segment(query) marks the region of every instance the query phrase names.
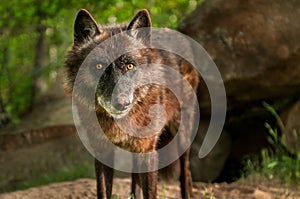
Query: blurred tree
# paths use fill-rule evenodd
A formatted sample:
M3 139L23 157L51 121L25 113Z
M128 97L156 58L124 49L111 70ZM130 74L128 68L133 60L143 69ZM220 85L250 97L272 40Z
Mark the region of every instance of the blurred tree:
M82 0L79 2L75 0L66 1L52 0L3 0L0 5L0 44L1 53L0 56L0 126L2 118L12 118L16 122L20 115L32 110L36 100L44 93L62 65L65 54L72 41L73 27L74 19L79 9L84 8L88 9L99 22L103 24L110 23L128 22L139 9L147 8L150 12L154 26L175 28L182 18L185 15L192 11L202 0L176 0L172 1L144 0L133 0L129 1L121 0Z

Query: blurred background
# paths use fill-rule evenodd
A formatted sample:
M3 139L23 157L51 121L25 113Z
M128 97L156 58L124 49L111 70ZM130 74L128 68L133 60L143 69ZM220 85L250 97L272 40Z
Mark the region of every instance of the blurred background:
M251 176L268 182L276 180L276 185L299 185L300 179L300 19L300 1L261 0L175 0L171 1L141 0L97 0L68 1L48 0L3 0L0 5L0 97L0 193L61 181L68 181L80 178L94 178L93 165L93 158L89 155L76 135L76 131L73 123L70 98L66 97L61 88L61 75L64 59L73 42L73 25L77 12L82 8L87 9L100 24L111 24L129 22L137 11L145 8L149 10L154 27L166 27L175 29L193 38L203 46L217 65L223 79L227 96L227 114L225 126L219 140L209 155L202 159L197 156L210 120L210 100L205 83L201 80L199 86L198 96L201 114L200 128L191 149L191 168L194 181L232 183ZM118 177L125 177L123 173L118 173Z
M73 26L76 15L80 8L85 8L90 11L99 24L111 24L123 22L128 22L139 9L148 8L152 16L153 26L158 27L165 27L176 28L179 22L199 4L200 0L182 0L165 2L152 0L148 1L126 1L118 0L108 1L104 0L98 1L33 1L29 0L15 1L10 1L6 0L1 3L0 10L2 14L0 18L0 46L1 44L0 67L1 74L0 85L0 124L10 123L8 122L18 123L22 114L24 114L32 109L35 102L40 98L42 94L48 91L51 84L56 78L58 70L62 67L64 58L73 41Z

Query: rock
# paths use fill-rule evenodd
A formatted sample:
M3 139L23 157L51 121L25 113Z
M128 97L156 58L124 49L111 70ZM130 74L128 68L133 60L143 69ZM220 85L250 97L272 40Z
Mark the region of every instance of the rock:
M224 81L227 95L228 104L228 108L232 109L239 106L244 106L250 103L259 102L266 99L288 98L299 93L300 89L300 25L299 21L300 15L300 1L293 1L267 0L263 1L257 0L250 1L238 0L212 0L204 2L189 16L182 22L178 29L182 33L186 34L199 42L207 51L216 63ZM202 93L200 97L201 101L200 105L207 110L210 108L209 95ZM204 89L204 85L202 85L202 90Z
M290 150L293 152L300 152L300 101L297 102L290 106L285 110L283 112L281 115L281 117L285 127L284 132L282 132L288 148Z
M265 111L261 108L249 108L234 114L235 116L232 115L228 117L226 124L226 131L230 134L231 140L231 150L226 162L223 170L217 181L220 182L226 181L227 182L232 182L248 174L244 173L244 167L247 165L245 160L250 159L254 161L257 161L261 155L261 151L265 148L269 148L271 147L268 141L269 134L267 128L265 127L265 123L269 123L272 127L275 126L275 121L274 116Z
M94 173L93 165L94 161L77 136L73 133L68 136L52 138L41 142L30 145L24 145L19 148L12 148L15 150L0 150L0 192L15 189L31 181L37 180L46 175L52 175L56 173L61 173L61 171L66 170L70 173L73 168L86 168L86 172L87 173ZM91 170L87 169L87 168L91 168Z
M218 141L210 153L205 157L199 160L198 154L206 132L209 124L209 120L201 120L197 135L191 147L191 152L190 161L192 176L194 181L211 182L215 181L221 173L224 167L226 161L231 149L231 139L229 135L226 131L223 131Z
M75 135L76 131L75 126L73 125L53 125L55 126L50 126L42 128L36 129L32 129L28 131L12 134L14 133L9 133L2 135L0 135L0 149L4 150L8 150L19 149L24 147L28 147L37 144L45 143L47 141L55 139L58 139L72 135Z
M275 198L269 193L265 192L258 189L256 189L253 194L253 198L256 199L270 199Z

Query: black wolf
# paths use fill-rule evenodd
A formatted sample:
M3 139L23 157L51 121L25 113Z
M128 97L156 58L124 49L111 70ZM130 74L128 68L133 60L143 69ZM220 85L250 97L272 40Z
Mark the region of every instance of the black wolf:
M191 64L177 55L161 50L157 50L151 47L151 22L149 14L147 10L142 10L137 13L129 24L125 24L110 26L100 26L87 11L83 9L79 12L75 21L74 32L74 44L67 56L65 64L64 81L63 86L66 93L72 94L76 76L81 65L89 53L98 45L115 35L129 30L134 32L122 36L122 46L136 46L138 50L133 50L126 52L110 63L107 63L109 52L119 51L118 44L112 44L106 52L97 57L98 62L92 66L83 66L99 70L105 70L102 75L98 79L95 96L95 109L99 123L108 139L117 146L134 153L140 153L155 152L162 147L169 143L175 135L181 119L180 112L183 109L190 111L190 115L188 119L190 125L185 127L186 131L190 131L193 122L194 106L193 102L186 104L180 104L173 92L169 89L154 83L146 84L136 88L135 81L140 80L147 82L150 78L159 81L171 81L168 70L164 66L168 66L180 73L184 79L188 81L194 92L196 92L198 84L198 74ZM158 170L145 173L132 173L132 193L135 198L140 198L142 193L145 199L157 199L157 192ZM125 125L131 122L140 127L149 125L153 116L149 110L152 106L158 104L165 109L163 116L157 115L159 125L163 124L163 128L159 130L150 136L142 137L130 134L116 124L116 120ZM95 159L95 166L97 181L97 192L98 198L111 198L113 179L113 169L106 165ZM189 198L191 195L192 181L189 166L189 149L179 158L180 166L180 178L182 198ZM174 87L180 89L187 100L193 94L181 82L175 79L171 82ZM145 162L136 162L137 168L142 164L146 164L149 168L159 164L159 160L149 160ZM88 87L88 80L81 82L83 88ZM98 145L105 145L104 141L100 139ZM105 150L99 149L98 153L106 153ZM140 28L150 28L145 31L141 31ZM84 93L81 97L84 104ZM146 133L139 131L140 134Z

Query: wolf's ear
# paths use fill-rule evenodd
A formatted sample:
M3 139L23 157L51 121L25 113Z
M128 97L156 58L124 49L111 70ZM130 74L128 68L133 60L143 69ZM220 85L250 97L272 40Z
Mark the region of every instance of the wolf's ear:
M128 30L140 28L147 27L151 27L151 21L149 13L146 9L142 9L144 10L139 11L135 16L128 26Z
M80 44L84 42L86 40L90 39L99 34L100 34L96 21L94 19L88 11L84 9L81 9L78 13L75 21L74 28L74 44Z
M136 33L132 35L134 36L138 39L141 39L146 42L149 42L151 37L151 32L149 28L152 26L151 21L151 19L149 13L146 9L142 9L144 10L139 11L128 25L127 30L132 30L135 32L136 30ZM140 29L139 31L139 28L146 28L144 29Z

